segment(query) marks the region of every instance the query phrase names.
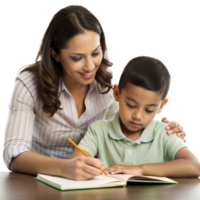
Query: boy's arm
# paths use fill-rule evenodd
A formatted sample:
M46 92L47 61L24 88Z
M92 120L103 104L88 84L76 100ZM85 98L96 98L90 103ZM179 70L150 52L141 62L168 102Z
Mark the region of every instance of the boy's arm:
M97 153L97 140L95 126L95 121L94 123L90 125L85 135L82 139L78 145L82 150L92 157L94 157ZM76 158L74 157L84 156L86 157L82 152L75 148L75 149L70 158Z
M146 164L141 166L144 175L167 176L170 177L195 177L200 176L200 164L199 162L193 153L188 150L187 148L183 147L176 153L175 160L163 163L151 164Z
M121 173L137 175L150 175L154 176L181 177L195 177L200 176L200 164L199 162L193 153L188 150L187 148L183 147L176 153L175 160L167 162L162 163L158 163L146 164L137 166L129 165L121 165L123 164L113 166L106 169L107 172L113 174Z

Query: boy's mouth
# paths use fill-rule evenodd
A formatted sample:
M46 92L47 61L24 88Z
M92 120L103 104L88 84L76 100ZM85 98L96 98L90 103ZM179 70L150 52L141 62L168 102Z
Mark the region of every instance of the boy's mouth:
M142 125L140 124L136 124L138 123L131 122L132 126L136 127L140 127Z

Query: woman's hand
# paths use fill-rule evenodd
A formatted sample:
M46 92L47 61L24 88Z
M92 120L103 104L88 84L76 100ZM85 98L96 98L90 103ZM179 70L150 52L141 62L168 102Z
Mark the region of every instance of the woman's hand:
M112 175L121 173L126 174L138 175L142 175L142 167L140 166L129 165L121 164L117 164L119 165L115 165L110 167L106 169L107 173L111 174Z
M86 180L91 179L98 175L102 175L102 169L104 164L98 159L82 156L71 159L65 160L63 165L61 169L61 176L67 177L67 178L80 181L81 180Z
M177 133L177 136L183 139L184 143L186 140L186 138L184 138L188 135L186 131L185 132L185 128L181 123L181 122L174 120L170 121L170 119L166 116L160 118L162 122L169 124L166 126L167 132L169 135L175 133ZM160 110L159 111L158 115L161 115L171 103L171 100L168 96L164 101L165 106Z
M162 117L161 116L161 121L168 124L166 127L167 131L167 132L169 135L175 133L177 133L177 136L183 138L183 141L184 139L187 135L187 131L186 133L185 128L181 123L181 122L174 120L170 121L170 119L166 116Z

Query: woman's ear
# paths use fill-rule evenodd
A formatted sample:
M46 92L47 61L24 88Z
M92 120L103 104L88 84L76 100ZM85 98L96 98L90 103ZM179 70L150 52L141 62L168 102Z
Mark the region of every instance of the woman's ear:
M160 107L157 113L157 114L161 113L161 112L163 108L169 100L170 99L164 99L163 102L162 102Z
M113 90L113 95L116 101L118 102L119 100L119 94L120 94L118 85L115 84Z
M59 57L56 53L52 47L50 49L50 53L52 57L53 57L56 62L60 62Z

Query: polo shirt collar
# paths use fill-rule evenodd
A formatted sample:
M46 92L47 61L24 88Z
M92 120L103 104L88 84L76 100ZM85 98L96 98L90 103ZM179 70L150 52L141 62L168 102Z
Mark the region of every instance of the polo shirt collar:
M119 119L119 112L117 112L114 117L110 120L108 121L110 121L109 124L109 133L110 137L116 140L120 140L126 138L124 134L122 133Z
M110 137L116 140L128 139L129 140L126 136L122 133L119 119L119 112L117 112L114 117L110 120L109 121L109 133ZM156 125L156 122L153 120L152 120L149 125L145 128L139 138L135 141L132 143L136 143L140 144L141 142L145 143L150 142L154 139L154 133Z

